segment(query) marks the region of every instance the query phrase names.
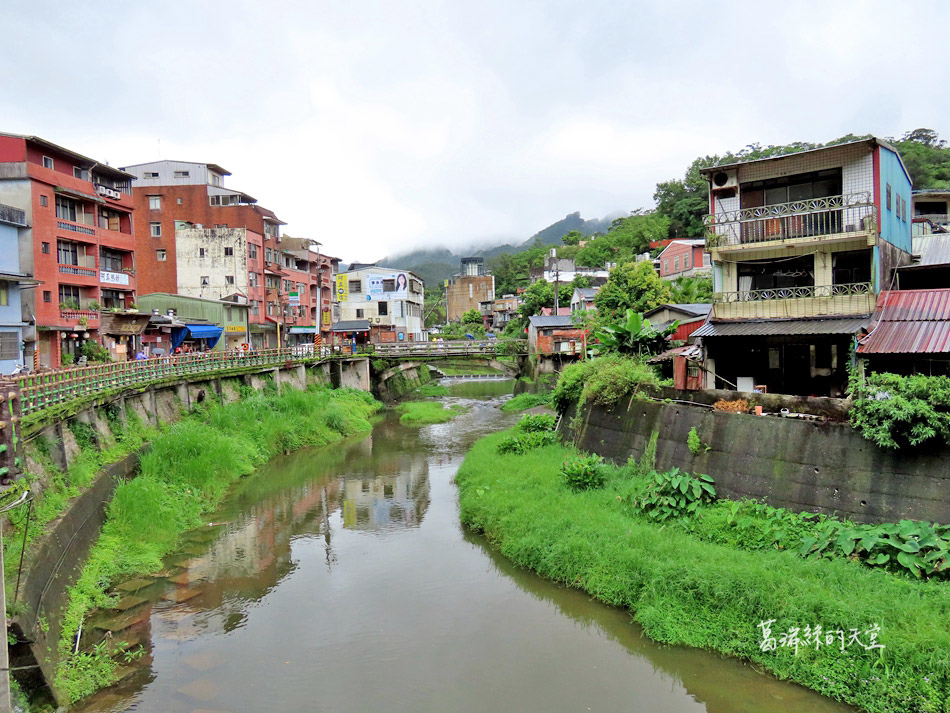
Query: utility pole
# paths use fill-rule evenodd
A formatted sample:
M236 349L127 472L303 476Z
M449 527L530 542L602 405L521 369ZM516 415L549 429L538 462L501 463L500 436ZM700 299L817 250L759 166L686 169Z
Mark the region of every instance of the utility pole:
M554 312L554 316L558 316L559 310L559 264L556 253L556 248L551 248L551 256L554 261L555 284L554 305L555 305Z

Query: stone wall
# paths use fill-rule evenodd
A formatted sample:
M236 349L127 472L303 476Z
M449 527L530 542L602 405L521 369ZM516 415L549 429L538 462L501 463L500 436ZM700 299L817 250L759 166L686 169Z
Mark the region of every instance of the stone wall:
M823 512L862 522L896 522L903 518L950 523L950 467L950 449L909 452L884 450L869 442L845 423L726 413L695 405L633 399L611 411L597 406L583 408L577 418L573 407L561 421L562 435L584 450L598 453L616 462L625 462L631 455L639 460L653 433L657 433L656 468L663 471L676 466L684 471L706 473L715 478L718 495L728 498L752 498L798 511ZM708 449L694 455L686 444L692 427Z

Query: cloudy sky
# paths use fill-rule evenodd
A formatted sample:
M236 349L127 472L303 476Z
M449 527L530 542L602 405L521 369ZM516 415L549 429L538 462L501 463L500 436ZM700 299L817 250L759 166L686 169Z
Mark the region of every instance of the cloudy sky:
M655 182L681 176L694 157L738 149L751 142L825 141L850 132L892 136L923 126L950 138L949 64L927 50L932 28L950 25L950 4L943 1L698 2L691 0L648 2L404 1L350 0L123 3L5 0L3 14L1 130L34 134L117 166L162 158L214 162L233 172L228 185L248 192L288 223L286 233L319 239L327 251L349 260L370 261L418 247L456 247L521 240L572 211L589 218L651 205Z

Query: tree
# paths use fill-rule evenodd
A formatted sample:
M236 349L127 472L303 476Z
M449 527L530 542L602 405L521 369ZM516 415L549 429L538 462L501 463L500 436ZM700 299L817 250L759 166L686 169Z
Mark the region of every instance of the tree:
M530 281L530 268L543 266L547 248L543 246L535 246L518 253L504 253L488 259L488 265L495 278L496 295L514 294L519 287L527 287Z
M576 246L580 241L585 240L585 235L577 230L573 230L562 236L562 243L566 246Z
M525 318L542 313L541 312L544 307L554 308L554 284L539 280L530 286L522 295L523 303L519 308L519 314ZM561 283L559 287L559 306L566 307L570 306L570 299L574 289L570 283Z
M619 320L628 308L638 312L644 312L671 301L672 292L668 283L660 278L649 261L622 264L611 270L607 282L594 298L600 322L604 324Z
M461 322L466 325L477 324L482 324L483 322L480 312L477 309L473 308L461 314Z
M679 322L675 321L662 330L656 328L642 314L628 308L620 320L602 325L593 332L596 353L616 352L621 354L634 355L655 354L667 347L667 338L679 327Z
M654 212L634 211L630 216L619 218L614 221L606 234L593 237L579 250L575 259L578 265L601 268L607 263L620 263L633 261L637 255L648 251L650 242L665 239L669 230L669 218Z
M708 303L712 301L713 289L712 278L708 276L693 276L689 277L679 277L669 283L672 290L671 301L678 304L701 303Z
M914 186L918 188L945 189L950 188L950 148L946 148L946 142L940 139L936 132L930 129L919 128L908 132L895 144L909 173Z

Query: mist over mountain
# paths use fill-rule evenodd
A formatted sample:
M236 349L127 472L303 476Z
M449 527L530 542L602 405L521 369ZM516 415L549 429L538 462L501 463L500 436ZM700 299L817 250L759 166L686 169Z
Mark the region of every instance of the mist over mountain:
M377 264L384 267L396 267L412 271L430 286L437 284L459 271L461 257L478 256L488 258L504 253L518 252L539 242L543 245L559 246L564 235L575 230L587 235L606 232L615 218L626 214L620 211L600 219L583 219L579 212L574 212L544 228L522 242L513 244L505 244L487 247L464 249L455 251L444 248L421 249L405 253L397 253L382 259Z

